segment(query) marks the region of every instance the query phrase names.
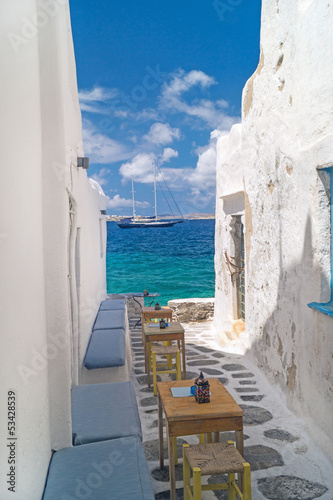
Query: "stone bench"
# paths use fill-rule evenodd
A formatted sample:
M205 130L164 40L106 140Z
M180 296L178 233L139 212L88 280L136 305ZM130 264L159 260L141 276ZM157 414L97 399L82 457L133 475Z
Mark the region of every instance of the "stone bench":
M90 338L83 364L88 370L115 367L120 367L125 365L125 333L124 329L112 329L106 330L98 330L93 332Z
M121 310L125 311L126 307L126 303L125 299L114 299L112 300L105 300L101 302L100 306L99 311L110 310Z
M93 332L98 330L111 329L118 329L122 328L125 332L126 326L126 321L125 310L118 310L112 309L114 310L99 310L96 317L93 328Z
M102 500L109 500L113 498L119 500L154 500L150 477L144 452L141 441L138 437L131 436L62 449L52 455L42 500L68 500L80 498L86 498Z
M124 382L120 383L83 385L73 387L71 396L73 446L123 437L132 436L138 437L142 440L142 432L137 403L133 386L131 382Z
M131 352L126 304L125 299L117 299L113 300L104 300L101 304L95 320L85 355L81 372L81 380L82 384L90 384L128 381L130 376L132 357Z

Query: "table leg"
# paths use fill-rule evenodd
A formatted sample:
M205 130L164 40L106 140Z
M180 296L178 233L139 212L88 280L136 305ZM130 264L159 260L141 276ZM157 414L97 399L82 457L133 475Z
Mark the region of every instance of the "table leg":
M146 337L144 332L143 323L142 324L142 340L144 351L144 355L145 369L145 373L147 372L147 368L146 351Z
M159 442L159 451L160 469L164 468L164 460L163 439L163 413L162 404L160 398L159 391L157 394L158 414L158 422Z
M185 348L185 340L183 336L182 343L182 349L183 365L183 379L186 380L186 365Z
M213 443L218 443L219 441L219 432L213 432L212 435L212 439Z
M168 449L169 467L170 489L170 500L177 500L176 497L176 491L175 470L175 461L174 459L175 455L174 444L174 437L169 435L169 431L168 426L166 421L166 428L168 443Z
M150 369L151 359L150 361L151 353L151 346L150 342L146 342L147 363L147 368L146 373L147 371L147 384L149 388L150 386Z
M239 431L235 431L236 445L236 447L240 454L244 457L244 445L243 430Z
M147 373L147 344L145 338L143 339L144 355L145 369L145 373Z

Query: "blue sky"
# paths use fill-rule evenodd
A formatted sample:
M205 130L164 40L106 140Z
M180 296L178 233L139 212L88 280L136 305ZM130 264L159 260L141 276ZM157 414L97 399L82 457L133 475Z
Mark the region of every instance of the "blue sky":
M170 206L176 215L177 210L165 187L165 180L183 214L197 212L212 213L215 208L215 143L220 135L228 133L232 125L240 120L242 90L247 80L255 70L259 60L259 43L261 0L141 0L97 0L70 0L71 14L82 119L85 155L90 157L89 175L99 182L109 199L108 214L132 215L131 180L133 176L135 190L136 212L145 215L153 214L154 206L153 183L154 161L158 167L158 184L165 194L158 190L158 213L163 214L170 213Z

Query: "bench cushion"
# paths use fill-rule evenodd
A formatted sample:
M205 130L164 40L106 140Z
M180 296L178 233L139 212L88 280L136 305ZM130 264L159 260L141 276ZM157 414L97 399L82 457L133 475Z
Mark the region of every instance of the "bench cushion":
M142 432L137 403L133 386L131 382L121 382L119 383L89 384L73 387L71 395L73 444L78 445L129 436L135 436L142 439Z
M99 310L101 311L108 310L125 310L126 304L125 299L115 299L113 300L105 300L101 302Z
M125 314L123 310L104 310L98 311L95 322L93 327L93 331L98 330L109 329L116 329L123 328L125 331L126 327Z
M116 329L114 330L99 330L92 333L90 339L83 364L88 369L93 369L124 366L125 364L125 334L123 329Z
M144 453L140 439L133 437L122 438L63 449L54 453L50 464L43 500L68 500L82 498L93 500L108 500L112 499L123 500L154 500L154 496Z

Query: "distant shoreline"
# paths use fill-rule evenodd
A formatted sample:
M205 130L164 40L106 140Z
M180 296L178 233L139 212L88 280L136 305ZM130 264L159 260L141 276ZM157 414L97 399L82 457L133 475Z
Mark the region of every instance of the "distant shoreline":
M186 220L214 220L215 218L215 214L209 214L205 215L200 215L196 216L192 215L184 216L185 221ZM113 216L107 215L106 218L107 221L111 221L118 222L121 220L126 218L130 218L130 216ZM162 216L157 219L161 220L165 219L169 219L172 217L168 216ZM181 219L180 217L176 217L173 219Z

